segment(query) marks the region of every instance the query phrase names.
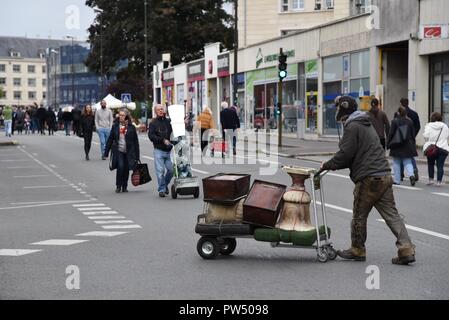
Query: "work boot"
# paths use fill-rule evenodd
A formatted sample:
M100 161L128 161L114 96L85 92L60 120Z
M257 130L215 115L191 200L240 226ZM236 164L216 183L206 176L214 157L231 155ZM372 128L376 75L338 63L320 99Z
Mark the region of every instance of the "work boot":
M418 180L419 182L419 178L418 169L414 169L414 176L417 182Z
M415 246L411 246L413 247L403 248L398 250L398 257L396 257L392 259L392 263L396 265L407 265L415 262L416 261L415 256Z
M350 249L342 251L337 251L337 255L342 258L346 260L360 261L361 262L366 261L366 254L365 250L356 248L350 248Z
M411 186L415 186L417 181L417 180L415 176L411 176L410 179Z

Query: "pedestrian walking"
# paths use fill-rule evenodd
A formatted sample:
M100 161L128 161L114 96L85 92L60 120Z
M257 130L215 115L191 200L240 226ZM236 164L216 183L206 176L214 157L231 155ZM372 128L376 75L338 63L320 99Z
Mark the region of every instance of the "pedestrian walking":
M81 117L82 111L77 107L76 107L72 110L72 114L73 124L72 126L73 134L77 136L81 136Z
M46 109L45 109L42 104L37 110L36 114L38 121L39 125L38 129L40 134L43 135L45 135L45 122L47 115Z
M322 170L339 170L349 168L351 179L355 183L353 215L351 226L351 238L352 244L350 249L337 252L338 256L347 260L366 261L367 218L373 207L377 209L386 223L397 239L398 256L392 259L393 264L405 265L415 262L415 247L412 243L404 223L396 208L393 190L393 184L390 167L384 151L379 143L378 136L367 114L363 112L357 111L357 104L355 100L349 97L337 97L335 101L337 110L336 120L344 124L344 135L339 145L340 151L329 161L321 165Z
M18 133L18 134L22 135L23 133L25 118L25 114L21 107L19 107L16 112L15 119L15 129Z
M240 129L240 121L237 114L236 110L229 106L227 102L222 102L221 106L223 110L221 111L220 115L220 119L222 130L223 140L223 144L222 148L223 152L223 157L225 157L225 153L224 153L226 142L229 142L229 145L232 145L233 149L233 155L235 156L237 153L236 145L237 143L237 130Z
M208 106L204 106L203 111L197 118L198 125L200 129L200 133L201 149L204 156L204 151L207 147L209 143L212 134L211 130L216 129L215 123L213 117L212 111ZM211 153L212 158L214 155L214 149L212 148Z
M101 108L95 112L95 124L98 135L100 140L102 160L106 160L105 153L105 145L108 140L112 127L114 123L114 119L111 110L107 108L107 103L103 100L101 103Z
M82 113L80 124L81 126L81 131L83 136L84 142L85 160L88 161L90 160L89 153L90 153L93 134L95 123L95 117L91 106L87 105L84 109Z
M171 160L171 155L170 153L173 147L172 143L170 141L173 130L171 125L171 121L166 117L166 110L162 105L158 104L155 108L156 117L150 122L148 130L148 135L154 146L154 157L155 167L158 183L158 192L160 197L163 198L169 194L169 185L173 177L173 164Z
M400 101L401 106L405 108L406 109L407 117L412 120L414 128L414 135L415 141L421 129L420 119L418 113L410 108L409 105L409 100L403 97ZM416 181L419 181L419 173L415 157L412 158L412 163L414 171L414 175L416 179ZM403 180L404 176L404 168L401 164L401 180Z
M423 147L424 154L427 156L428 170L429 180L428 185L434 185L435 171L435 163L437 168L437 181L436 186L438 187L442 186L442 184L444 173L444 165L449 153L449 147L448 143L449 135L449 127L443 122L442 115L437 112L433 112L430 118L430 122L425 127L423 136L427 140ZM432 145L436 145L437 150L434 155L427 152Z
M382 146L385 151L386 147L386 139L389 135L390 129L390 123L388 118L385 112L380 109L379 104L379 99L375 98L371 102L371 108L369 113L372 124L376 131L379 137Z
M72 119L73 121L72 113L67 110L69 109L65 109L63 110L62 119L64 123L64 128L66 136L70 136L71 127Z
M405 168L409 177L411 185L414 187L417 181L413 167L413 163L412 159L418 155L416 148L415 134L413 122L407 116L407 112L405 108L401 106L398 110L398 117L392 121L390 133L388 140L388 149L390 149L390 155L393 159L394 180L394 184L399 185L401 184L401 178L402 172L401 165Z
M140 159L140 150L137 132L131 121L130 115L126 109L122 109L119 113L119 121L112 126L105 148L104 156L106 159L109 155L109 153L112 149L111 170L116 169L116 193L121 193L119 192L128 193L128 183L130 170L134 170Z
M5 136L7 137L11 137L12 131L12 115L13 111L11 107L8 105L6 105L3 110L3 114L5 130Z
M39 120L37 116L38 105L35 102L34 104L31 108L30 114L31 118L31 126L32 134L35 134L36 130L39 134L40 131Z
M56 124L56 116L54 112L50 106L49 108L46 115L46 121L48 129L48 134L50 135L54 135Z

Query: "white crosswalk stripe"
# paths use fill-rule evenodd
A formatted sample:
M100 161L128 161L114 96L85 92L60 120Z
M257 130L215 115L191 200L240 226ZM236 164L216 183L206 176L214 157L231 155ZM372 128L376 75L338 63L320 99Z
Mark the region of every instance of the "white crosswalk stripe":
M83 212L83 214L87 216L96 215L111 215L118 214L118 212L116 211L95 211L93 212Z
M143 228L139 225L113 225L109 226L103 226L101 227L108 230L111 229L139 229Z
M16 249L0 249L0 256L8 256L15 257L22 256L35 253L42 251L43 250L34 250Z
M94 220L104 220L121 219L126 219L126 217L122 216L95 216L93 217L88 217L89 219Z
M89 208L78 208L78 210L83 212L84 211L101 211L112 210L111 208L107 207L91 207Z
M106 220L107 221L103 221L99 220L101 221L95 221L96 224L127 224L131 223L131 224L135 222L131 220L110 221Z
M90 240L78 240L60 239L51 239L53 240L49 240L33 243L30 245L47 246L68 246L76 244L78 244L89 241Z
M95 231L93 232L89 232L81 234L76 235L76 236L83 237L113 237L129 233L127 232L121 232L103 231Z

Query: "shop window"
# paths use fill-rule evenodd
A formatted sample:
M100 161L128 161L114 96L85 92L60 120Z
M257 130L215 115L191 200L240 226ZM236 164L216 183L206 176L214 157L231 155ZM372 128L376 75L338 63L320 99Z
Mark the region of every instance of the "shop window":
M361 94L358 94L363 92L363 95L369 95L370 87L370 78L365 78L361 79L354 79L350 81L350 93L359 95Z
M342 84L340 80L336 82L326 83L324 85L324 112L323 116L324 126L324 134L331 135L336 135L338 132L337 123L335 118L336 114L336 110L334 102L335 98L339 95L341 95L341 89Z
M330 81L341 80L343 77L343 64L341 55L336 57L332 57L324 59L323 60L323 66L324 70L323 79L326 82Z
M351 76L352 78L356 78L369 77L370 73L370 52L368 51L362 51L364 52L359 52L351 54Z

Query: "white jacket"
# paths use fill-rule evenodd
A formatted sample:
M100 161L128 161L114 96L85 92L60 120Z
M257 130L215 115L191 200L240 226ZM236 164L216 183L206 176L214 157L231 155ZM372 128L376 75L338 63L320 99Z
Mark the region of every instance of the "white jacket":
M445 150L449 152L449 147L448 143L449 135L449 128L445 123L441 122L432 122L425 125L425 130L423 135L426 140L426 142L423 147L423 151L427 150L430 145L435 144L440 148ZM439 134L440 136L438 142L437 141ZM441 131L441 136L440 134Z

